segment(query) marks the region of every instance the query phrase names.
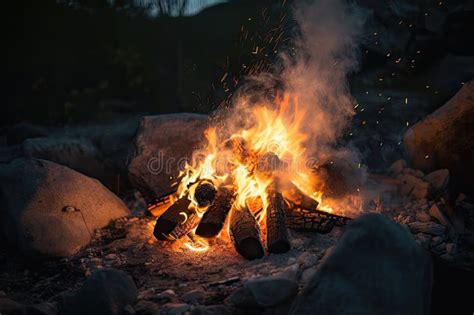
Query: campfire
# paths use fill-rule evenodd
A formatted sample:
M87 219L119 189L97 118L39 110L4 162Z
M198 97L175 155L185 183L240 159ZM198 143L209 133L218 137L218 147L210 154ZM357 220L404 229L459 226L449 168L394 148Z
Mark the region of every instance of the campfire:
M276 97L273 104L259 104L251 107L245 114L244 124L231 131L225 130L221 133L219 127L211 126L205 132L207 143L206 148L194 151L192 163L186 165L180 175L176 194L171 197L175 202L158 216L154 229L154 236L160 241L178 241L188 248L195 251L205 251L209 249L209 240L216 237L231 241L239 254L248 259L255 259L264 256L266 251L270 253L284 253L291 249L288 229L328 233L337 225L343 225L350 219L336 213L330 204L325 202L324 195L329 186L318 176L321 166L308 156L305 146L308 137L302 129L302 121L305 114L298 106L298 99L287 94L280 98ZM157 207L161 201L156 201L153 207ZM266 239L266 246L262 244L262 239Z

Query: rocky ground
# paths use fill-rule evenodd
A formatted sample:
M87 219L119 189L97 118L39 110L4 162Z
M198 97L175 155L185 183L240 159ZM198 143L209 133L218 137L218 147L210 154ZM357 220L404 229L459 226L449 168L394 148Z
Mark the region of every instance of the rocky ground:
M466 162L472 151L472 127L474 85L470 81L448 103L408 130L402 140L408 154L381 172L367 174L367 182L360 190L373 192L360 214L347 227L335 228L329 235L291 232L292 249L288 253L268 256L254 261L246 261L237 254L228 241L216 240L208 252L197 253L176 244L156 242L152 234L154 218L146 212L146 202L137 189L152 198L168 192L156 182L171 181L169 173L159 173L147 163L163 153L169 158L189 157L206 124L207 116L180 114L130 120L131 129L114 126L93 126L55 131L48 135L36 133L24 126L20 128L27 136L21 144L2 148L0 170L0 219L2 243L0 258L0 313L5 314L230 314L248 313L263 314L307 313L319 308L324 313L342 313L344 307L370 314L391 313L429 314L430 297L432 264L430 257L452 268L472 274L474 267L474 203L471 190L472 161ZM196 125L183 135L189 140L186 146L169 145L180 141L170 136L175 129Z

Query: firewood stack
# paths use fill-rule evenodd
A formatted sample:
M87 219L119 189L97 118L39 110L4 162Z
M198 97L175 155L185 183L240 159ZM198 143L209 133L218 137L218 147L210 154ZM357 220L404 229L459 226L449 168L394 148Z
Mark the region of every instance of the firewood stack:
M286 170L287 166L276 154L269 152L259 156L248 150L246 143L240 138L233 138L223 144L226 148L231 150L235 159L239 165L246 165L252 174L256 174L270 182L261 196L251 202L250 198L244 197L245 205L237 201L239 198L238 185L231 180L226 182L213 181L212 178L198 179L188 184L184 194L161 215L157 219L153 234L160 241L172 241L187 236L192 240L197 236L203 238L211 238L218 237L227 222L229 236L237 252L247 259L257 259L263 257L266 251L270 253L284 253L290 250L291 246L288 228L301 231L328 233L337 225L344 225L349 219L317 210L318 202L304 193L295 185L280 175L282 170ZM265 247L262 241L262 233L266 240Z

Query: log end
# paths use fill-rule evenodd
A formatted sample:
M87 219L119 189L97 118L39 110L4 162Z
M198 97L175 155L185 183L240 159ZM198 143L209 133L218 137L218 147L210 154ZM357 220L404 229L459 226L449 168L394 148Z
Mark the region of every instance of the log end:
M154 229L153 234L158 240L169 240L168 236L173 230L176 226L176 223L168 220L161 217L159 217L156 222Z
M263 257L265 253L262 243L257 239L252 237L249 237L242 240L241 241L236 247L238 252L245 258L249 260L258 259Z

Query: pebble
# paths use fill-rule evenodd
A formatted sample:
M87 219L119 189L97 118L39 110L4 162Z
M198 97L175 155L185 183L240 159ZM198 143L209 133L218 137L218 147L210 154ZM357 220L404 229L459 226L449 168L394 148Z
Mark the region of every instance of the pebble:
M299 258L298 256L298 261L302 268L305 268L303 269L316 265L318 258L315 254L308 252L304 252Z
M187 303L192 304L199 304L205 299L206 293L201 289L196 289L187 292L181 296L181 300L182 300Z
M228 297L228 301L234 306L245 309L259 307L265 308L275 306L283 303L287 301L291 298L296 295L298 288L298 284L294 281L285 278L269 277L268 277L250 281L244 284L244 286L234 292Z
M174 290L170 289L166 289L168 290L163 291L155 296L155 299L162 302L169 302L177 300L177 296Z
M109 254L104 257L104 259L109 260L116 260L118 258L117 254L116 254L113 253Z
M455 243L447 243L446 246L446 252L451 255L454 255L456 253L457 249L457 247Z
M190 305L183 303L167 303L163 305L162 305L159 311L159 315L181 315L186 313L190 311L191 307Z
M442 255L441 254L440 258L445 260L449 262L453 262L454 261L454 257L451 255L447 253Z
M303 271L301 277L301 282L304 284L308 283L311 278L316 274L317 270L317 268L315 267L310 267L312 268L308 268Z

